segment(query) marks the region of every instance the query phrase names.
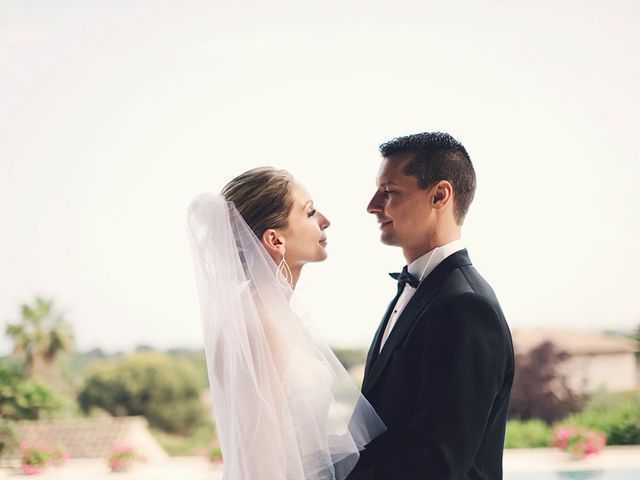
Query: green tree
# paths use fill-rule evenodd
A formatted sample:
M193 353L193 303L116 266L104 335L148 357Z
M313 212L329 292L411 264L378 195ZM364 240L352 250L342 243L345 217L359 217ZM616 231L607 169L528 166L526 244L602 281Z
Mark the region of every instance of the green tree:
M0 418L15 420L33 420L50 417L60 410L62 403L58 395L45 385L39 382L24 378L18 368L3 361L0 365Z
M209 384L205 353L203 349L173 348L166 351L165 353L171 357L177 360L183 361L191 366L193 370L196 374L198 379L198 383L200 390L208 390Z
M200 398L200 390L197 375L188 363L173 359L165 354L149 352L142 352L119 358L97 361L88 375L84 387L77 398L81 407L86 414L93 408L98 407L114 415L144 415L152 426L171 433L190 434L201 424L206 421L206 413Z
M61 382L60 372L55 363L57 356L62 352L70 352L73 348L73 334L70 326L59 313L54 310L54 301L36 297L33 305L25 304L21 305L21 319L15 323L7 324L6 333L13 341L13 352L16 357L23 359L24 363L24 375L29 378L39 377L47 380L55 386L60 386Z

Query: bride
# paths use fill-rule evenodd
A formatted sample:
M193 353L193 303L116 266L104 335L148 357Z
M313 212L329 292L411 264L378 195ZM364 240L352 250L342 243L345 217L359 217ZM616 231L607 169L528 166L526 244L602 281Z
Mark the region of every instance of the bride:
M340 480L346 477L357 461L359 451L374 438L383 432L385 427L296 301L294 290L304 264L326 260L328 219L316 209L307 190L286 171L265 167L245 172L227 184L220 195L202 194L193 199L188 212L188 225L201 307L208 372L219 438L224 459L225 480Z

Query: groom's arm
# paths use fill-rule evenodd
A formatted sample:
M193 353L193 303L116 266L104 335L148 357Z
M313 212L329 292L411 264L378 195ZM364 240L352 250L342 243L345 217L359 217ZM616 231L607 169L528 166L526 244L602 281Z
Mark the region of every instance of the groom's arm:
M499 314L485 298L473 293L466 293L456 297L444 307L436 319L436 329L423 340L421 377L415 379L420 385L408 429L390 429L368 445L350 479L370 479L381 480L402 478L408 480L415 478L461 479L468 470L482 441L490 411L497 395L503 385L510 352L509 341L502 328Z

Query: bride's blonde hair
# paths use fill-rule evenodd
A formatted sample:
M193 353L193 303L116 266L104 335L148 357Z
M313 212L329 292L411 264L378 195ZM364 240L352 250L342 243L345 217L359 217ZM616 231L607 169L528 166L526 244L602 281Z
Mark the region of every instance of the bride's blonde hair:
M233 202L239 213L258 238L268 229L283 229L288 227L288 217L293 205L293 200L291 194L291 184L294 180L291 174L285 170L268 167L258 167L245 172L231 180L222 190L221 194L228 201Z

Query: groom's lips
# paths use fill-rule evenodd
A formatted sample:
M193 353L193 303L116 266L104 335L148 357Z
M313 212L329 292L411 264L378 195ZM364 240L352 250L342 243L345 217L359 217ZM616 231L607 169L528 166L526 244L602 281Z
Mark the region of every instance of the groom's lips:
M380 221L380 229L383 229L389 226L393 223L392 220L388 220L390 221Z

